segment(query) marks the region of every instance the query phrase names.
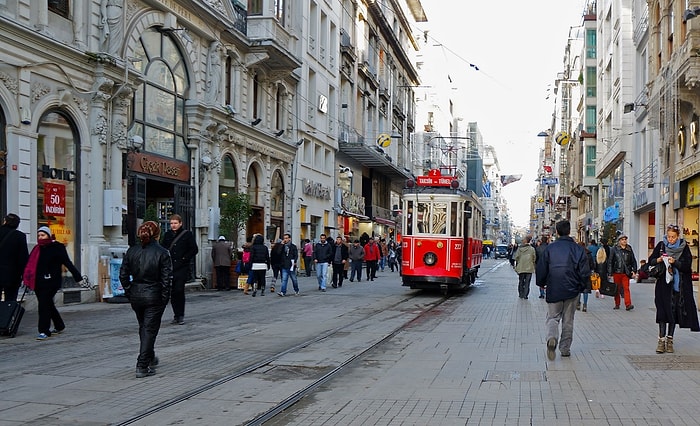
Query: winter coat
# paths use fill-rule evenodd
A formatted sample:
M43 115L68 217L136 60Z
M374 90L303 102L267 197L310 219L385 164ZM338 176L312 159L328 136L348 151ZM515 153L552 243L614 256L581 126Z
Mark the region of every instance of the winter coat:
M365 261L378 261L381 256L381 249L376 243L372 242L368 242L364 247L365 255Z
M232 246L231 242L222 240L216 242L213 247L211 253L214 267L226 266L231 267L232 250Z
M82 275L71 261L64 245L57 241L53 241L44 247L37 247L36 249L40 250L36 271L36 280L35 287L36 291L48 290L57 291L62 287L63 281L63 275L62 266L65 266L72 275L76 282L82 281Z
M564 301L578 296L582 292L590 278L591 272L584 248L580 246L569 236L562 236L552 243L548 244L543 254L538 260L536 268L536 282L539 287L546 287L546 301L550 303Z
M173 271L174 275L189 273L190 262L198 252L198 247L193 233L181 227L176 231L170 230L165 233L162 243L162 247L169 251L171 256ZM176 241L176 237L182 233L186 233Z
M11 228L6 225L0 226L0 241L3 241L0 245L0 276L9 284L19 287L22 280L23 272L26 266L28 260L29 254L27 245L26 234L18 230Z
M681 256L674 261L673 268L678 270L680 278L680 290L674 307L673 292L673 282L666 283L665 273L661 278L656 279L655 290L656 322L661 323L675 322L681 328L688 328L692 331L700 331L696 305L693 292L692 271L692 255L687 245L682 252ZM655 247L648 260L648 265L656 265L659 257L665 252L664 241L660 241Z
M333 255L333 250L334 244L332 244L326 240L324 244L320 242L315 245L313 257L319 263L332 263Z
M250 248L250 263L265 263L267 266L268 271L271 265L271 262L269 250L264 244L264 240L262 235L256 235Z
M514 259L516 263L515 268L515 272L519 274L524 273L535 273L536 251L530 244L520 245L519 249L515 253Z
M364 253L364 248L360 245L355 246L354 244L351 244L349 248L349 258L354 262L358 261L360 262L364 260L365 252Z
M295 244L290 242L287 244L282 246L282 268L288 270L292 268L293 263L297 265L298 254L298 250Z
M346 245L342 243L339 245L333 245L332 258L332 263L335 263L339 264L343 263L342 261L347 261L348 257L349 257L347 244ZM339 248L340 250L340 257L341 261L340 262L336 262L335 259L336 253Z
M152 305L167 304L170 296L173 270L171 257L169 252L154 240L144 247L139 244L130 247L124 257L119 273L120 282L125 291L125 295L131 303L141 305Z
M623 249L620 245L616 245L611 248L607 263L607 275L611 276L615 273L622 273L628 276L630 276L637 271L637 262L632 248L628 245Z

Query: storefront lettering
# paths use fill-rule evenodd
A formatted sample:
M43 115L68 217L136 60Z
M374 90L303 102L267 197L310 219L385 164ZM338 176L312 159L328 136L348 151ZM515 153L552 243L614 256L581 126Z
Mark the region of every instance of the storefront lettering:
M700 162L695 162L691 164L678 170L675 174L675 180L680 181L684 180L700 172Z
M41 169L40 169L42 177L45 179L63 180L65 181L72 182L76 180L76 172L65 169L52 168L47 165L42 165Z
M331 192L330 187L324 186L320 184L307 179L303 179L303 193L306 195L312 196L326 200L331 200Z
M127 162L127 167L131 170L150 175L165 177L183 181L189 180L188 165L185 163L167 159L154 155L142 153L130 153Z
M634 203L634 208L635 210L640 208L648 204L649 203L648 201L647 192L648 191L644 190L634 194L633 205Z

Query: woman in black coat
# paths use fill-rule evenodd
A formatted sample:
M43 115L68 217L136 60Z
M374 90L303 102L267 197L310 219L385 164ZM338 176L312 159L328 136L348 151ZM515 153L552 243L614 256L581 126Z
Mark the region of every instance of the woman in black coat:
M83 280L80 272L71 261L64 245L54 240L49 226L41 226L37 232L37 244L33 249L29 257L23 276L25 284L30 288L34 289L38 304L38 331L37 340L45 340L53 334L60 334L65 328L65 324L54 303L54 298L57 292L61 289L63 280L62 266L65 266L71 273L77 284ZM51 321L55 326L51 330Z
M656 353L674 353L673 343L675 327L677 325L681 328L688 328L692 331L700 331L700 327L693 293L692 272L692 255L684 239L680 238L680 231L677 225L669 225L662 241L657 244L648 260L648 265L664 264L667 268L667 273L656 279L655 290L656 321L659 325L659 337Z
M271 266L270 254L268 249L264 244L264 237L260 234L256 234L253 239L253 242L250 248L251 272L254 276L254 290L252 296L255 297L259 288L261 291L261 296L264 295L265 290L266 272Z

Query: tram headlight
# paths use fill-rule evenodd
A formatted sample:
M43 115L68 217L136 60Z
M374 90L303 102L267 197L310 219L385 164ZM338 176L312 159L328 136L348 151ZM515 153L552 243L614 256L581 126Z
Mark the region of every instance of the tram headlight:
M437 261L437 256L434 252L429 252L424 255L423 260L425 265L430 266L434 265Z

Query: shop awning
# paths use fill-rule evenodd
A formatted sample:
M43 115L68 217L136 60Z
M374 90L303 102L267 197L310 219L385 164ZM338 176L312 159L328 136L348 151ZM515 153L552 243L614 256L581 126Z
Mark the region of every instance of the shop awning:
M377 223L384 225L391 226L396 226L397 222L378 217L374 217L372 220Z
M369 217L364 215L359 214L344 210L342 210L338 213L343 216L353 217L357 218L361 220L365 220L369 219Z

